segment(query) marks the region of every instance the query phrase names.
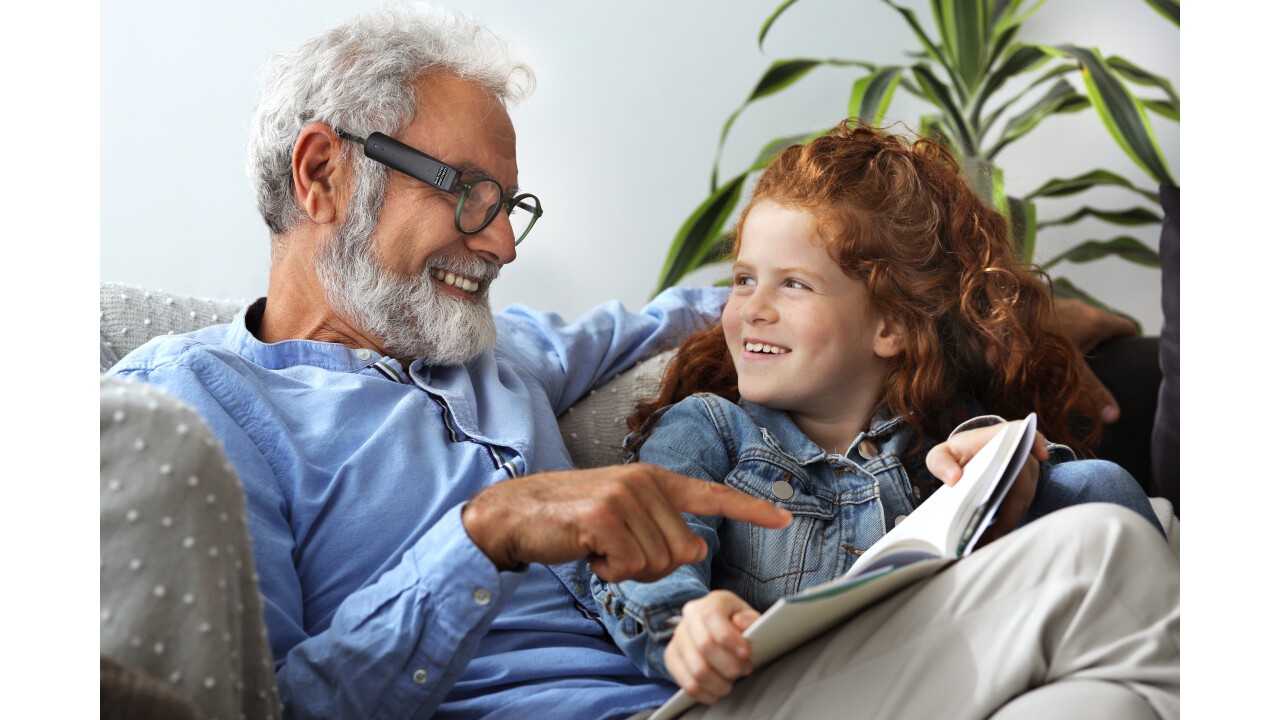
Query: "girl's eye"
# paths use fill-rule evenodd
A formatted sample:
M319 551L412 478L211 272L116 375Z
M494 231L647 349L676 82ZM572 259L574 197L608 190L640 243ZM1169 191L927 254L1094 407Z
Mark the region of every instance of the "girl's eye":
M735 278L734 285L753 286L756 284L756 280L754 278L747 276L739 276Z
M792 279L794 280L789 280L784 283L784 287L794 289L809 289L806 285L799 281Z

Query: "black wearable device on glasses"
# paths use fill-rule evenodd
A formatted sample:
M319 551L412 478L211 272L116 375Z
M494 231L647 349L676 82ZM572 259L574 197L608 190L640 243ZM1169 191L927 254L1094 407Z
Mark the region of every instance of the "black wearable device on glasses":
M338 131L341 137L363 144L365 156L410 176L430 183L447 192L455 192L459 178L458 171L393 138L376 131L363 139L343 131Z

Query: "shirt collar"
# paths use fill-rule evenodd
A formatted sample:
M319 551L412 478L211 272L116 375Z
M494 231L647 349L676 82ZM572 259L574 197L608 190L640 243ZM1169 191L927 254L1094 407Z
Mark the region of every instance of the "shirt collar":
M391 370L402 379L407 377L398 360L369 348L353 348L337 343L300 339L293 339L272 343L263 343L252 332L260 326L267 299L263 297L241 310L231 322L225 340L227 347L242 357L268 369L281 369L301 365L305 365L338 372L357 372L375 365ZM387 375L386 370L379 370L383 375Z

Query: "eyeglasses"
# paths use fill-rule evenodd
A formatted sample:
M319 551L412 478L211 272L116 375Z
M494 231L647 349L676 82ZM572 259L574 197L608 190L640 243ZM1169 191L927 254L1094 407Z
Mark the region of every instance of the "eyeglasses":
M500 183L494 179L486 178L464 181L459 170L384 134L376 132L363 138L334 127L339 137L362 145L366 157L446 192L459 195L455 215L455 228L464 234L473 235L483 231L494 219L501 208L505 207L518 246L543 214L539 199L534 194L524 193L512 197L505 194Z

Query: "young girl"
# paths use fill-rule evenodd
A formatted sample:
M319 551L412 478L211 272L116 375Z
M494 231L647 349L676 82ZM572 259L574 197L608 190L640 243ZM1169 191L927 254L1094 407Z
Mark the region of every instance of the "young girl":
M714 517L685 517L709 547L706 558L654 583L592 583L604 622L620 647L647 675L672 678L702 702L715 702L751 667L742 631L774 601L845 573L862 553L944 481L955 483L964 462L997 428L983 428L947 439L947 434L1036 413L1043 433L1067 444L1046 446L1041 436L991 536L1059 508L1080 502L1107 501L1130 507L1160 527L1139 485L1117 465L1073 458L1099 430L1089 402L1080 390L1073 347L1054 327L1050 294L1036 275L1022 268L1009 248L1005 219L972 193L947 150L925 138L910 144L895 136L847 122L809 144L788 148L765 170L739 223L731 294L719 325L686 340L665 374L658 399L638 407L627 442L631 457L771 500L794 514L790 527L776 531Z

